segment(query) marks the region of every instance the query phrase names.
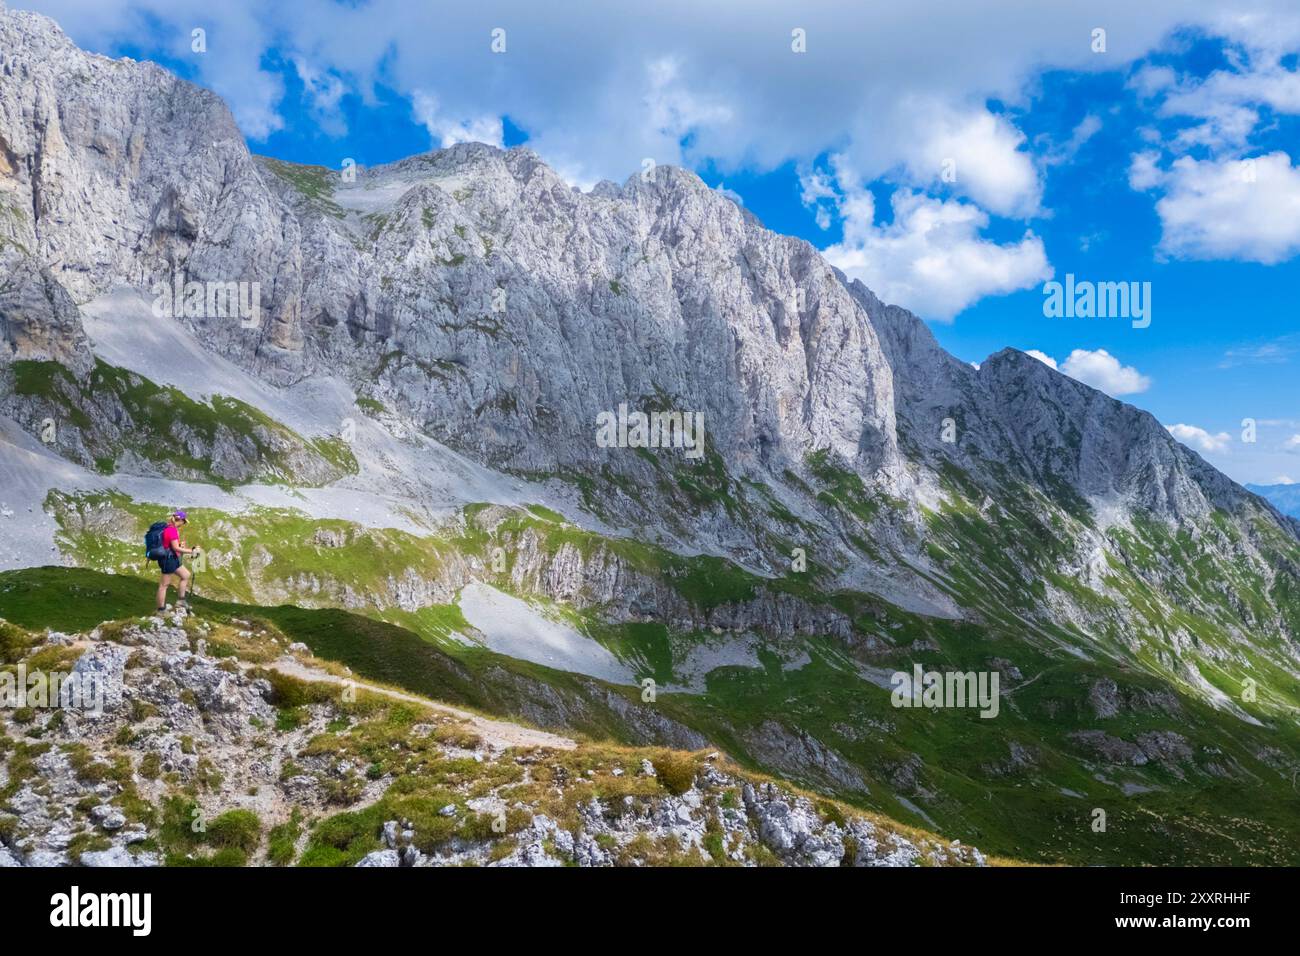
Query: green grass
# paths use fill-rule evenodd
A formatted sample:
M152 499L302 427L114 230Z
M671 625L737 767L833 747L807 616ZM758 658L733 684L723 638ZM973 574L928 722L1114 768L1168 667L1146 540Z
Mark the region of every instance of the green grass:
M202 594L245 601L270 594L285 600L297 597L294 582L310 578L324 588L316 601L340 600L346 590L372 597L377 605L393 603L393 583L409 571L432 579L439 574L445 544L395 529L371 529L343 520L315 520L296 510L255 508L238 516L203 508L191 508L185 534L188 543L201 545L213 556L206 568L196 573L196 587ZM102 570L137 574L145 572L142 541L145 530L168 511L163 505L139 504L116 492L74 496L52 491L45 506L61 527L60 541L83 565Z
M798 667L721 668L710 675L705 695L660 694L655 711L701 731L750 768L771 770L746 742L771 721L832 746L865 780L868 792L840 792L849 802L906 821L922 823L896 797L890 770L916 753L922 761L921 779L936 799L915 796L943 833L993 852L1049 861L1116 864L1140 862L1297 862L1300 855L1300 800L1287 777L1256 756L1267 745L1300 755L1294 728L1254 728L1175 689L1178 714L1133 712L1100 722L1087 705L1087 688L1107 676L1124 687L1169 692L1166 683L1132 669L1055 657L1029 646L1015 633L882 610L877 625L903 645L922 640L936 649L884 658L883 665L903 667L914 658L933 667L980 668L993 656L1011 657L1034 682L1005 700L1000 718L986 722L967 712L893 709L886 692L860 679L839 641L810 640L808 662ZM629 740L629 726L612 710L599 710L599 683L464 647L453 653L401 627L332 609L258 608L198 599L195 606L204 618L261 621L293 640L302 640L320 657L343 662L359 675L505 716L529 714L538 694L559 696L574 706L569 725L597 737ZM50 568L0 574L0 615L23 627L52 626L69 630L132 613L149 594L148 581ZM1134 797L1094 778L1088 752L1068 737L1072 731L1091 727L1128 740L1145 731L1173 729L1187 737L1195 753L1181 780L1160 765L1106 770L1110 778L1157 788ZM362 814L335 831L314 834L303 864L345 862L374 847L371 818ZM984 769L1006 761L1011 740L1034 749L1037 763L1025 771L999 776ZM1108 838L1099 841L1089 828L1089 809L1107 807L1111 822ZM823 778L784 772L823 791L836 789ZM1241 768L1234 778L1216 777L1208 768L1216 764ZM636 708L636 689L608 688ZM1082 799L1062 795L1062 788L1081 793Z
M239 587L244 565L232 564L226 590L239 601L198 603L202 614L259 621L359 674L439 699L597 737L634 742L645 713L694 729L752 769L773 771L771 741L784 739L783 776L896 819L931 827L989 852L1033 860L1087 864L1300 862L1300 802L1287 770L1300 765L1300 735L1293 724L1300 688L1282 662L1286 647L1268 617L1267 590L1283 615L1299 621L1293 575L1300 549L1266 522L1252 529L1253 539L1282 572L1267 581L1250 561L1224 564L1188 538L1149 520L1109 530L1103 588L1059 571L1090 518L1056 506L1040 492L1013 483L990 496L962 472L944 474L947 501L926 515L935 584L972 612L973 621L955 622L908 613L870 595L822 592L816 581L761 578L722 558L678 555L647 543L589 533L542 506L511 510L489 527L487 505L465 508L464 531L430 541L268 511L245 519L272 554L298 549L269 580L288 581L307 573L378 593L391 569L411 565L433 575L444 560L484 559L499 545L509 558L525 539L549 556L571 547L585 559L617 558L630 571L672 589L700 613L767 594L787 594L844 612L854 623L854 638L793 637L760 645L758 665L718 667L706 676L703 695L661 693L654 705L643 705L636 688L610 686L447 640L467 626L455 605L383 613L384 621L330 609L252 606ZM994 657L1011 660L1031 682L1010 689L998 719L986 722L969 712L894 709L886 692L864 677L863 668L988 670ZM608 625L595 607L576 615L586 633L661 686L672 682L674 659L700 637L653 622ZM897 510L890 499L872 495L856 477L814 455L808 464L808 488L835 518L865 535ZM1096 729L1128 742L1158 731L1180 733L1192 750L1184 764L1110 767L1072 734ZM4 612L9 585L70 580L53 569L0 577L0 617L34 628L120 586L76 571L80 596L25 593L21 601L40 611L15 618ZM1240 705L1265 726L1253 727L1227 710L1216 710L1170 669L1167 648L1176 635L1189 635L1204 678L1236 700L1245 678L1259 680L1260 701ZM361 816L333 833L314 833L303 863L344 862L375 847L369 819ZM1173 695L1175 711L1131 709L1101 721L1088 704L1089 688L1104 678L1137 695ZM1068 600L1096 625L1064 626L1043 611L1048 601ZM694 476L704 502L730 480L706 458ZM1239 546L1238 520L1219 516L1210 533ZM834 750L833 757L800 761L801 740ZM1108 809L1109 834L1091 832L1091 808ZM347 539L344 549L308 544L319 531ZM1026 766L1010 762L1012 745L1034 755ZM204 523L214 529L243 518L212 514ZM831 774L837 766L861 778L861 789ZM103 546L102 536L85 538L86 555ZM752 489L765 512L772 504L760 489ZM1083 648L1087 656L1071 656L1056 645ZM1125 784L1148 791L1125 795Z
M267 863L276 866L287 866L294 861L296 843L303 829L301 809L295 806L289 820L272 828L268 835Z
M338 439L307 440L259 410L239 400L218 394L204 403L173 387L164 387L134 373L98 360L87 381L76 381L68 369L56 362L23 360L13 363L15 395L34 400L42 414L52 414L56 421L78 429L87 458L81 463L104 473L112 472L127 450L142 451L164 475L207 480L228 488L238 481L256 480L319 484L356 472L358 465L349 448ZM220 440L247 450L234 473L216 473L210 460L188 451L195 439L210 449ZM97 426L91 410L113 423L105 427ZM152 449L166 449L165 455L149 455ZM121 422L117 410L128 419ZM182 434L190 440L177 441Z
M247 810L229 810L210 820L206 820L195 801L180 795L173 795L163 799L161 824L157 839L168 866L199 866L240 867L245 865L261 843L262 824L256 814Z
M334 182L337 175L334 171L320 165L301 165L267 157L258 157L259 161L268 169L295 189L314 207L324 214L336 218L344 218L346 212L334 200Z

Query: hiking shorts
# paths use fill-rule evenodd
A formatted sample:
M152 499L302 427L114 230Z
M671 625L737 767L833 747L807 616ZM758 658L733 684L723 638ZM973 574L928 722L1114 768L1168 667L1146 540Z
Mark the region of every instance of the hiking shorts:
M176 572L181 564L181 558L173 552L159 560L159 566L162 574L171 574Z

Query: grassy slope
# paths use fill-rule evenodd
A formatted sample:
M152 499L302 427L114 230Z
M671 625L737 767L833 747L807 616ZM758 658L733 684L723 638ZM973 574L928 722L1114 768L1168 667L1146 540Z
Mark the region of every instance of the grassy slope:
M1001 855L1082 863L1296 863L1299 798L1284 777L1254 756L1265 744L1300 751L1294 733L1253 728L1184 696L1175 726L1199 749L1191 764L1171 770L1155 765L1118 771L1080 763L1080 749L1065 736L1073 729L1095 727L1121 737L1172 725L1159 713L1095 720L1081 704L1089 679L1109 675L1126 684L1161 686L1138 674L1081 662L1075 666L1042 656L1025 670L1039 678L1015 693L997 721L982 721L966 712L893 709L886 694L867 685L843 665L842 654L827 642L812 648L812 662L797 670L734 668L711 674L708 695L661 694L654 707L705 732L744 764L761 769L740 739L744 730L776 717L834 745L865 773L870 794L840 794L854 803L905 819L915 818L891 796L890 769L915 752L925 761L925 783L942 792L925 806L939 829ZM448 649L402 628L332 609L260 608L199 600L202 614L265 620L321 656L345 663L360 675L507 716L523 713L527 696L555 691L588 702L593 681L473 649ZM146 582L118 575L50 568L0 574L0 615L22 626L78 629L138 611L149 590ZM993 653L1024 648L1012 637L993 638L962 624L939 636L930 621L899 619L920 641L942 637L943 651L917 653L922 662L967 667ZM627 739L618 713L590 704L577 714L572 726L596 738ZM1035 750L1035 765L1009 774L991 774L980 768L1007 759L1009 739ZM1128 798L1093 777L1098 771L1114 781L1162 788ZM1238 765L1254 776L1250 781L1217 779L1202 767ZM1108 831L1097 835L1089 826L1094 806L1108 811ZM877 724L889 729L870 738L845 732ZM608 688L636 706L632 689ZM1083 796L1065 796L1062 787Z
M306 439L259 410L237 399L218 395L203 403L172 387L164 387L128 371L98 360L87 381L79 382L58 362L25 360L12 363L15 395L43 403L58 420L78 429L98 471L111 473L124 449L119 440L99 433L87 409L120 404L130 417L129 439L132 450L167 449L167 460L185 471L187 477L196 477L229 487L229 479L213 474L210 460L193 455L176 436L183 434L199 437L208 448L223 433L236 441L251 442L260 465L256 479L303 482L290 461L295 455L329 470L335 478L357 471L356 459L344 441L332 438Z
M267 747L269 735L292 732L325 708L324 728L298 745L280 765L280 780L304 774L313 775L327 806L315 813L294 805L286 817L264 820L250 809L227 809L211 817L200 833L191 827L195 815L223 785L224 769L201 756L192 779L163 770L157 752L131 751L142 732L138 724L157 715L147 703L132 709L130 720L112 740L59 742L57 714L44 723L18 716L0 728L0 762L9 772L0 792L0 805L41 772L36 759L54 747L64 750L81 781L117 783L110 801L131 823L147 825L152 835L131 850L161 852L169 866L242 866L255 861L272 865L345 866L382 847L381 823L391 819L412 821L418 848L427 853L463 849L465 843L487 845L490 861L506 856L518 845L514 835L539 813L578 833L586 827L581 811L594 796L611 803L631 800L645 806L689 788L706 760L741 784L775 783L787 791L800 792L783 781L750 773L706 753L581 741L575 749L534 754L526 766L511 755L482 761L444 748L477 748L482 741L462 718L372 693L364 684L349 698L338 683L308 682L274 669L255 668L252 673L270 682L278 714L272 727L254 719L252 747ZM263 618L224 620L225 610L206 602L202 630L186 622L192 647L202 639L209 653L233 669L235 658L256 666L282 656L286 634ZM703 843L708 859L683 848L674 837L639 836L627 842L597 837L619 865L732 865L721 828L710 822ZM935 865L934 851L951 864L943 837L803 791L825 823L865 815L883 836L899 834L922 852L921 865ZM23 628L0 619L0 673L22 660L27 668L67 667L80 654L76 649L44 646ZM65 604L50 592L64 584L39 570L0 585L18 615L43 617ZM125 581L73 591L78 605L91 593L95 602L72 610L66 620L80 623L85 607L107 608L119 603L134 586ZM78 806L69 853L106 849L111 843ZM340 759L364 768L367 779L392 778L380 799L364 804L362 779L333 772ZM469 807L470 801L490 795L511 805L503 821ZM737 785L705 793L710 806L738 807L741 799ZM769 848L751 841L744 857L761 866L780 862ZM0 833L10 843L20 821L0 812ZM105 635L120 634L130 617L104 623ZM852 865L859 848L849 839L843 864ZM181 737L185 753L197 753L192 738ZM652 777L639 772L647 760L656 770ZM441 812L450 804L458 808L454 820ZM139 784L162 781L162 793ZM994 866L1014 862L991 856ZM300 854L296 846L305 831L305 846ZM326 767L307 765L327 757ZM331 615L309 612L331 623Z
M987 511L961 473L951 473L948 504L929 516L931 556L943 573L934 582L977 615L978 625L911 615L866 594L824 594L818 573L768 581L717 558L684 558L637 541L607 539L575 527L543 509L516 510L489 533L473 520L482 506L469 506L463 529L438 540L309 519L288 511L236 518L214 514L196 522L232 559L205 574L206 593L247 602L250 546L274 556L260 573L288 583L310 574L373 595L406 567L433 576L442 561L457 557L483 560L527 534L549 555L573 547L586 559L604 549L704 610L771 590L834 606L855 620L854 640L795 639L807 662L783 669L775 649L760 650L762 667L716 667L703 695L659 694L656 711L705 734L752 768L767 768L753 746L774 728L810 735L846 759L868 787L841 796L901 819L924 821L912 812L918 804L944 831L1001 854L1084 863L1259 863L1297 860L1297 794L1289 781L1300 760L1294 717L1300 690L1271 650L1280 639L1263 626L1268 606L1249 595L1266 584L1245 568L1220 569L1157 525L1139 521L1131 533L1114 529L1106 594L1056 572L1069 540L1089 519L1085 509L1065 510L1025 488ZM361 674L498 713L527 716L539 699L556 698L579 703L547 719L597 736L628 740L626 717L599 700L600 683L442 640L464 624L456 607L442 604L413 613L371 608L385 623L336 611L224 608L223 613L271 615L321 655L345 661ZM988 670L994 657L1011 661L1024 673L995 721L981 720L968 711L895 710L887 693L864 677L862 668ZM674 663L707 635L671 632L662 623L608 624L596 613L557 608L638 671L663 685L675 680ZM808 462L813 494L851 534L866 538L871 520L895 503L868 500L860 481L816 457ZM1171 685L1167 647L1180 631L1200 642L1184 653L1234 701L1247 677L1260 684L1258 701L1238 703L1265 726L1255 727L1210 706L1185 682ZM1192 748L1189 756L1124 767L1109 765L1071 734L1095 729L1127 742L1155 732L1179 732ZM73 537L85 563L128 570L138 566L134 539L115 544L101 530ZM1130 696L1173 699L1167 711L1147 705L1100 720L1088 703L1089 690L1111 679ZM1038 613L1056 592L1096 612L1097 628L1062 626ZM81 509L79 520L108 505L132 515L132 530L153 512L135 503L63 498L50 510ZM1172 555L1180 572L1158 594L1138 573L1158 555ZM1297 559L1296 544L1264 523L1257 534L1281 567ZM1231 624L1242 620L1221 580L1246 593L1245 614L1260 626L1247 643ZM1271 587L1284 615L1298 612L1283 575ZM324 548L311 540L321 529L350 542L348 548ZM1109 830L1097 835L1090 827L1096 807L1108 812ZM805 782L832 791L834 785L811 769ZM608 687L628 705L639 705L634 690ZM320 603L320 593L289 598ZM1012 762L1013 746L1029 758Z

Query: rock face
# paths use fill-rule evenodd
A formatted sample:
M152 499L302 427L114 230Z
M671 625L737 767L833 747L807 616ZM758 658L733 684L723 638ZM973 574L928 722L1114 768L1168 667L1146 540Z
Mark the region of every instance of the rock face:
M87 374L79 374L83 356L77 351L61 360L53 343L37 347L32 336L23 336L14 356L23 364L0 370L0 410L64 457L101 473L121 472L196 481L210 480L227 484L286 479L302 485L321 485L348 475L352 463L347 455L332 461L327 452L331 446L312 443L249 407L226 399L196 400L174 389L165 390L132 372L92 361Z
M123 282L144 288L172 280L258 283L263 324L251 330L226 317L191 317L211 346L278 381L339 368L410 412L434 434L500 465L529 472L591 466L597 415L624 404L704 413L706 444L737 470L775 473L823 447L895 493L906 489L909 468L898 447L900 435L927 456L997 460L1039 487L1062 481L1086 498L1113 495L1176 517L1202 518L1207 508L1233 506L1243 493L1170 438L1155 420L1010 351L998 354L976 371L941 351L920 321L834 273L807 243L765 231L754 217L685 171L667 167L583 194L569 187L531 152L466 145L360 172L352 183L325 169L252 158L222 101L154 66L81 53L44 17L14 11L0 18L0 69L9 80L0 101L0 194L12 214L0 222L13 289L0 302L11 352L85 362L68 294L82 302ZM14 259L18 247L53 265L48 272ZM939 440L944 418L961 421L956 443Z
M881 491L904 496L927 477L916 469L947 457L979 474L990 459L1049 493L1062 483L1084 498L1113 496L1174 519L1201 519L1214 507L1236 508L1244 493L1169 437L1155 420L1010 351L998 354L976 371L942 352L919 319L838 276L806 242L770 233L751 215L686 171L666 167L585 193L572 189L531 152L469 144L360 172L352 183L327 170L253 158L220 99L147 63L86 55L44 17L17 11L0 15L0 198L11 214L0 217L6 283L0 304L9 355L51 357L85 372L88 357L72 306L125 283L144 290L175 281L256 284L260 323L252 329L227 316L187 316L209 346L278 383L331 370L415 417L431 433L495 465L523 471L589 470L602 464L654 487L654 468L638 457L595 447L595 418L620 406L703 413L706 443L735 472L774 480L814 449L828 449ZM939 439L946 418L961 422L955 444Z
M147 287L183 268L192 279L221 279L236 260L243 280L262 282L269 321L259 335L258 346L292 352L301 346L294 298L280 280L293 283L294 224L261 185L239 131L221 99L151 64L93 56L78 50L49 19L30 13L11 11L0 17L0 72L5 79L0 105L0 198L22 214L7 218L8 243L21 242L36 260L54 265L58 280L75 300L84 301L122 280Z
M998 460L1040 488L1062 480L1083 497L1115 494L1175 517L1202 517L1207 507L1233 505L1243 493L1172 440L1152 418L1007 351L974 371L941 351L920 321L835 273L808 243L766 231L754 217L686 171L667 167L586 193L572 189L531 152L465 145L360 172L352 183L327 170L252 158L222 101L150 64L86 55L44 17L16 11L0 16L0 68L7 80L0 102L0 198L12 212L0 225L12 290L0 302L10 354L47 356L84 366L86 353L66 295L83 302L122 283L145 289L175 281L257 284L261 324L251 329L228 317L189 316L210 347L281 383L321 370L339 371L421 421L430 432L499 466L526 471L586 470L603 458L594 441L596 416L626 403L633 409L673 409L704 414L707 444L736 472L776 476L815 449L827 449L883 490L902 495L919 476L899 448L900 436L924 456ZM606 455L614 470L646 478L653 469L632 455ZM962 421L956 447L940 442L941 421ZM22 248L48 272L14 254Z
M57 279L81 302L123 281L146 289L182 271L185 281L258 282L266 321L257 330L209 317L199 321L210 344L281 381L339 364L408 396L411 409L439 433L477 447L490 461L535 470L589 457L596 416L624 401L643 406L664 396L676 408L704 413L710 444L721 454L754 461L826 446L875 470L896 471L891 376L869 321L809 244L773 234L689 173L665 167L648 180L578 194L529 151L466 146L363 173L349 190L337 189L333 173L253 161L221 100L150 65L85 55L44 18L14 11L0 20L0 68L9 79L0 109L7 200L30 214L10 230L40 261L57 261ZM398 199L360 216L396 182L405 188ZM562 435L565 441L536 442L538 430Z
M60 703L64 707L77 707L96 716L103 713L111 713L119 709L123 702L123 676L128 654L125 649L114 645L99 645L78 659L71 672L71 682L62 686Z
M63 286L20 246L0 237L0 275L5 276L0 286L0 358L6 362L17 360L57 361L79 375L88 374L93 361L77 307Z

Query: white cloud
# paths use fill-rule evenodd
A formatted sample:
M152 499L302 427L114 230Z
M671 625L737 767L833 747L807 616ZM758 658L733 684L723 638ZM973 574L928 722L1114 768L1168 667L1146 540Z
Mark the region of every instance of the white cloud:
M1021 218L1036 215L1040 210L1042 188L1038 172L1029 154L1021 150L1026 138L1005 118L994 115L983 108L964 110L954 108L943 102L909 99L898 103L898 109L907 117L899 123L903 127L902 160L912 185L924 188L934 187L940 181L996 214ZM941 179L945 171L952 172L948 179Z
M1149 99L1173 86L1176 82L1177 76L1174 70L1167 66L1158 66L1146 65L1141 68L1130 78L1129 86L1137 91L1140 96Z
M1074 159L1078 152L1102 127L1102 120L1098 115L1089 113L1073 129L1068 140L1060 145L1049 149L1044 156L1044 162L1049 165L1058 165L1070 162Z
M1286 13L1281 0L1235 0L1230 18L1210 4L1191 10L1184 0L1093 0L1085 19L1067 4L1021 3L995 15L975 4L920 0L882 15L877 6L841 0L799 8L798 25L807 30L808 53L790 52L790 10L778 5L662 0L651 17L635 5L592 2L573 15L557 16L545 4L508 0L493 4L490 20L480 5L431 4L417 0L286 0L272 5L244 0L23 0L59 19L78 41L94 49L125 42L191 63L201 81L229 99L246 134L259 139L278 126L284 91L266 54L300 55L369 98L380 84L412 98L416 90L436 91L442 113L459 123L473 117L507 116L528 133L531 145L553 166L580 170L577 179L626 178L647 155L661 163L708 158L723 175L742 165L764 171L841 150L850 154L868 180L902 170L900 185L929 186L939 174L934 160L957 159L957 192L996 213L1033 210L1041 193L1040 177L1016 127L1018 111L1029 106L1043 70L1124 70L1182 25L1266 37L1258 12ZM196 58L188 52L188 31L196 24L209 25L209 53ZM1089 32L1094 21L1108 27L1109 48L1104 57L1091 53ZM498 24L507 31L507 52L491 53L489 29Z
M834 187L831 176L827 171L817 168L805 167L798 172L801 191L801 199L804 205L814 209L815 221L820 229L827 230L833 222L830 210L823 201L828 200L833 204L839 197Z
M311 111L314 119L328 135L337 137L345 134L348 128L337 108L340 101L347 91L347 86L342 78L319 67L302 55L294 55L290 58L311 102Z
M928 318L947 320L984 296L1004 294L1033 286L1052 275L1041 239L1028 230L1019 242L1000 244L979 237L989 220L988 215L973 205L953 200L940 200L901 188L890 197L894 221L881 227L874 224L874 199L865 189L846 196L840 207L844 220L844 240L822 251L827 260L853 278L859 278L886 301L900 304Z
M1160 114L1171 117L1188 117L1198 121L1196 125L1179 131L1173 145L1181 147L1200 145L1218 149L1242 146L1260 121L1260 108L1266 107L1277 113L1300 114L1300 73L1282 67L1276 52L1236 53L1232 70L1217 70L1204 79L1192 77L1172 86L1160 106Z
M425 126L437 147L445 148L464 142L479 142L502 146L504 134L502 119L498 116L482 116L461 120L450 119L440 111L438 97L422 90L416 90L412 97L413 113L415 120Z
M1138 191L1145 191L1159 185L1164 179L1164 174L1159 168L1160 152L1153 150L1148 150L1132 155L1128 175L1128 181L1131 188Z
M1138 191L1161 190L1156 208L1162 223L1161 255L1187 259L1233 259L1273 264L1300 254L1300 173L1287 153L1278 151L1248 159L1251 139L1267 118L1275 130L1278 116L1300 116L1300 70L1287 68L1300 45L1300 14L1293 4L1253 11L1232 3L1211 16L1206 31L1229 39L1222 49L1227 66L1205 75L1180 75L1168 66L1145 66L1136 71L1128 83L1173 130L1147 141L1159 146L1133 155L1129 172L1130 186Z
M1222 453L1228 450L1232 437L1224 431L1213 435L1201 427L1184 424L1174 424L1167 427L1168 431L1178 440L1203 452L1210 453Z
M650 62L646 69L648 88L643 98L646 110L647 126L655 132L678 141L700 127L727 125L732 118L732 109L717 97L700 95L692 91L682 76L681 63L676 57L661 57Z
M1025 353L1054 369L1058 369L1058 364L1055 359L1036 349L1029 349Z
M1282 485L1291 485L1296 483L1294 479L1287 475L1279 475L1274 479L1273 484Z
M1128 176L1134 188L1145 189L1160 186L1165 193L1155 206L1163 227L1159 252L1177 259L1236 259L1273 265L1300 253L1300 171L1285 152L1279 151L1247 159L1198 160L1184 156L1174 161L1168 171L1159 170L1151 153L1134 155Z
M1025 354L1076 380L1105 392L1113 397L1144 392L1150 387L1151 380L1133 367L1121 365L1118 359L1103 349L1092 351L1081 349L1074 349L1063 363L1059 363L1051 356L1037 349L1027 349Z
M1114 397L1145 392L1150 386L1152 380L1131 366L1124 366L1112 355L1104 349L1093 350L1075 349L1060 366L1061 372L1083 383L1098 389Z
M1284 442L1283 446L1287 451L1300 450L1300 434L1296 434L1291 436Z
M1270 341L1231 348L1225 351L1223 358L1219 364L1219 368L1231 368L1243 365L1268 364L1284 364L1289 362L1296 351L1296 343L1299 336L1290 333Z
M714 190L730 199L739 206L744 207L744 202L743 197L736 191L726 187L724 183L719 183Z

